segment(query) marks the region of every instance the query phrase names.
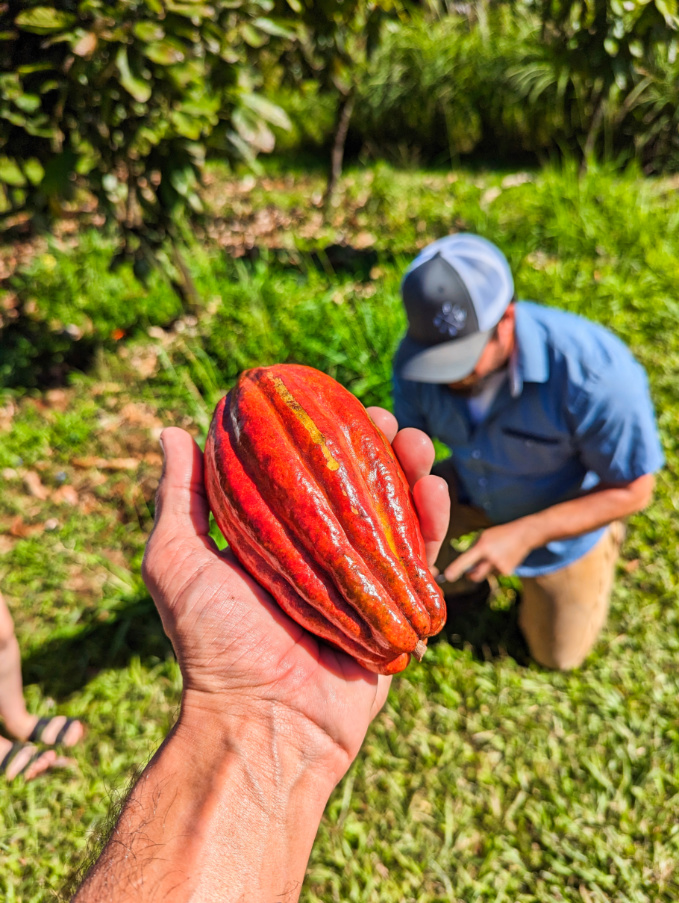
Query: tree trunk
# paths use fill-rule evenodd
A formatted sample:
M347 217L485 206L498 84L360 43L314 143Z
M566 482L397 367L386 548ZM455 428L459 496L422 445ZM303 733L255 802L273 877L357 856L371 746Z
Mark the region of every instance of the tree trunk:
M173 288L178 294L182 301L185 313L196 313L200 307L200 296L182 254L174 241L171 241L173 262L179 274L179 282L173 282Z
M603 120L607 96L603 88L600 99L591 121L583 151L583 157L580 169L581 176L586 172L588 161L594 151Z
M342 98L338 111L331 154L331 162L329 175L323 202L325 208L329 207L342 172L344 152L347 134L354 106L355 98L353 90Z

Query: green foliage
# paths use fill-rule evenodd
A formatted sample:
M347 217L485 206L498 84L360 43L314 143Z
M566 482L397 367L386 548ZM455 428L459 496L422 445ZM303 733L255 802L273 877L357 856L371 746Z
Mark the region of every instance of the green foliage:
M311 78L299 83L295 86L280 85L271 91L272 98L287 114L291 126L285 129L273 128L276 140L276 154L294 153L302 149L310 151L317 157L331 139L337 110L337 97L327 91L321 91L317 82Z
M281 16L290 16L299 39L288 50L283 59L285 67L285 79L295 85L311 77L317 81L321 90L333 89L341 95L348 95L356 84L362 68L379 42L381 26L385 20L404 13L398 0L300 0L276 0L275 10Z
M304 273L282 272L273 280L266 260L251 270L241 266L234 281L220 280L222 302L209 331L201 340L201 349L219 373L222 385L233 383L240 371L254 365L282 362L296 362L319 368L336 378L369 404L388 404L390 391L390 348L394 339L402 330L403 316L397 294L398 275L392 271L378 284L357 282L344 276L329 277L310 266ZM194 373L198 386L202 384L201 373ZM191 369L190 357L186 362Z
M167 237L176 237L176 219L181 213L196 214L203 210L199 187L202 164L208 151L251 159L259 152L273 149L271 125L286 126L286 114L257 92L258 74L252 59L271 41L289 33L268 16L272 0L218 0L213 5L175 0L67 0L57 8L44 5L44 0L3 3L0 27L0 215L16 223L16 215L33 217L37 226L45 226L50 214L59 213L79 183L94 193L101 213L123 232L122 256L134 260L136 274L142 277Z
M334 118L328 177L325 193L325 202L327 207L333 196L342 168L346 138L355 103L355 95L371 56L380 40L383 23L406 14L401 0L279 0L275 0L279 11L294 15L297 40L283 57L279 72L280 88L294 86L303 91L306 83L312 79L321 91L334 100Z
M636 17L626 8L617 15L582 17L589 6L572 5L573 18L563 18L563 8L549 20L547 5L540 8L547 21L541 20L530 3L511 6L497 3L480 16L480 6L472 7L473 15L451 14L428 20L416 18L406 23L389 25L360 82L353 130L372 154L398 161L452 160L477 151L491 154L495 160L527 152L542 158L554 153L621 160L637 159L648 169L676 168L679 163L679 135L676 128L679 91L676 20L670 13L664 18L653 3L634 5ZM622 36L615 54L607 36L609 27Z
M637 67L652 52L662 51L669 56L676 54L679 23L679 8L675 0L584 0L530 0L530 6L537 9L544 27L544 36L553 41L553 48L565 44L578 60L582 69L588 68L592 73L602 74L607 59L615 61L610 71L620 88L631 87Z
M55 246L48 251L35 257L27 269L13 278L12 287L21 300L21 317L0 331L3 351L0 363L0 386L36 386L46 379L59 379L72 364L86 367L98 349L114 347L118 339L154 325L166 325L181 314L181 305L178 297L158 272L151 272L144 286L138 281L129 262L113 270L111 265L116 253L114 241L95 230L89 230L81 236L76 251L67 252Z
M311 262L310 251L347 233L346 222L311 238L285 232L276 237L287 247L305 246L289 266L272 254L255 264L227 264L221 252L192 249L192 275L209 303L196 323L167 333L137 334L102 353L91 373L73 376L60 411L49 393L15 391L3 398L0 582L16 622L31 710L43 714L61 711L88 721L88 737L74 752L79 770L0 787L1 897L36 902L54 897L140 766L150 758L176 717L182 687L177 665L138 573L161 463L111 474L72 465L73 455L127 456L157 453L157 425L180 424L203 440L213 405L240 368L280 359L305 361L333 373L368 402L389 403L389 359L405 325L397 290L403 269L421 244L456 228L473 229L502 245L512 261L519 295L579 312L607 325L624 339L647 368L669 465L660 473L654 503L630 522L607 628L583 669L559 675L529 664L516 625L516 588L504 585L487 609L455 616L422 662L398 676L355 764L328 803L300 899L304 903L449 903L460 900L499 903L675 903L679 890L676 808L679 791L679 632L678 585L679 343L676 286L679 276L679 201L674 182L594 167L579 177L577 163L538 171L399 171L382 163L378 169L354 169L340 183L342 201L360 220L377 238L379 272L360 278ZM123 267L112 282L92 281L105 264L106 240L87 233L78 252L51 253L58 264L37 260L25 284L48 321L58 310L65 323L94 308L102 292L113 292L141 325L170 296L125 293L130 273ZM257 210L277 204L289 212L322 183L300 176L255 186ZM34 468L49 491L70 484L81 496L77 507L27 496L19 469ZM142 375L136 363L142 352L158 362L154 373ZM10 530L18 522L43 532L21 536ZM82 297L69 313L68 291Z
M512 73L520 100L558 111L563 121L563 137L574 151L578 144L585 158L596 152L611 157L621 149L634 149L640 159L658 168L669 162L676 164L679 145L675 135L668 142L666 107L675 107L679 98L676 59L679 42L679 19L676 0L652 2L608 0L591 0L587 3L553 0L535 3L542 22L540 38ZM631 146L624 138L631 132L635 140ZM658 106L656 97L661 91L664 102Z

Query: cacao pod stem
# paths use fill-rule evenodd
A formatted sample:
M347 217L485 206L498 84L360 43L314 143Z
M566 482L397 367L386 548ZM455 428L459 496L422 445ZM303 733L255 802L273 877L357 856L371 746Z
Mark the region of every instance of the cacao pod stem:
M411 654L416 658L418 662L421 662L427 650L427 645L426 640L419 640Z

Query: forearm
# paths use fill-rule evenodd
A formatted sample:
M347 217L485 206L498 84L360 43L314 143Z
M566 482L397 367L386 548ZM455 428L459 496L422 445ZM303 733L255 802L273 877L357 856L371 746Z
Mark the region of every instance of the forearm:
M226 731L218 729L205 718L182 716L133 789L108 844L76 896L74 903L141 903L158 900L165 902L258 900L294 903L298 898L316 831L335 780L303 751L309 738L292 736L297 726L289 723L284 712L271 708L264 724L247 716L230 716Z
M650 499L654 482L652 475L647 475L627 485L597 488L585 495L555 505L523 518L516 522L526 534L532 549L538 548L552 541L575 537L629 516L644 507Z

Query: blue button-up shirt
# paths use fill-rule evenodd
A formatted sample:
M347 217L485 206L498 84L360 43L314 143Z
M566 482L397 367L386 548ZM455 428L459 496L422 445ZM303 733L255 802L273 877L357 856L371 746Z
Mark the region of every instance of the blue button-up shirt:
M394 362L394 412L401 427L414 426L449 445L459 480L459 501L481 508L494 524L506 523L575 497L600 482L626 483L660 468L664 461L645 372L624 344L604 327L571 313L526 302L516 303L516 351L509 373L482 422L474 425L465 399L450 392L446 385L408 381L399 377L400 368L418 348L406 337L401 343ZM520 576L534 576L562 568L590 551L604 532L603 528L573 538L555 541L531 552L515 572Z

